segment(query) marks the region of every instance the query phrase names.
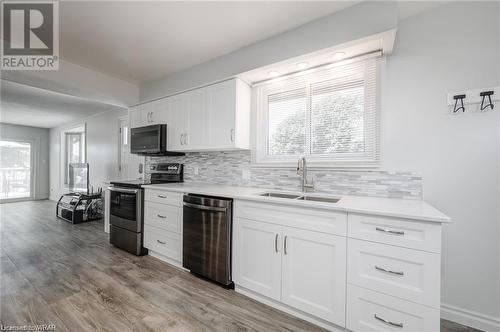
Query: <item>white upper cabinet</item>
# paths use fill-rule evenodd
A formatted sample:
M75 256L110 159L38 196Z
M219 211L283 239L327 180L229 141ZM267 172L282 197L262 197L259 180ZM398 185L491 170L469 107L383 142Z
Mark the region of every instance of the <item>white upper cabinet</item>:
M129 114L131 128L156 124L167 124L168 139L167 144L169 150L181 152L190 151L209 151L245 149L250 149L250 116L251 88L245 83L237 78L175 95L152 102L143 104L130 108Z
M250 144L249 140L250 106L251 98L250 87L242 81L238 79L234 79L212 85L206 88L208 134L207 141L210 148L223 149L250 149Z
M167 133L168 137L167 144L169 150L174 151L182 151L186 144L187 138L186 136L189 129L188 104L185 94L181 94L168 98L167 97L169 108L167 126Z
M152 108L149 114L149 123L147 124L166 124L168 123L169 113L169 102L167 98L165 98L152 102Z
M185 143L182 149L184 151L194 151L201 150L207 147L207 142L206 138L207 134L206 110L205 93L206 89L196 89L185 94L187 102L187 120L188 126L185 132ZM172 124L173 127L176 124Z
M154 124L153 117L154 119L153 102L143 104L132 107L129 111L130 127L132 128L145 126L149 125Z

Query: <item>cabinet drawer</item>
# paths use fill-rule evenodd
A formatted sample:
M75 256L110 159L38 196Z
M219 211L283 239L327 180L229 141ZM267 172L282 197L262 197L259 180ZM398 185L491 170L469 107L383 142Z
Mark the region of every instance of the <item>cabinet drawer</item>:
M363 287L414 302L438 308L440 307L440 254L433 253L358 240L348 239L348 269L347 275L348 283Z
M150 250L154 251L162 255L177 261L180 262L182 261L182 235L180 234L167 231L150 225L145 225L144 230L144 246Z
M365 332L374 331L379 332L383 331L433 332L438 332L440 329L440 310L417 304L351 285L348 285L347 306L347 329L354 331L361 331Z
M342 236L346 236L347 222L347 213L320 209L316 208L305 208L279 204L254 202L238 200L234 203L235 206L234 211L235 217L265 222L320 232L328 233Z
M145 202L145 207L144 220L145 224L151 225L168 231L175 232L181 234L182 232L182 211L183 211L181 207L174 206L163 204L156 203L152 202Z
M182 199L183 195L182 193L163 191L164 190L159 190L145 189L145 201L160 203L172 205L182 207Z
M362 239L371 241L433 252L441 252L441 225L432 223L387 217L353 213L349 213L348 220L348 236L352 238Z

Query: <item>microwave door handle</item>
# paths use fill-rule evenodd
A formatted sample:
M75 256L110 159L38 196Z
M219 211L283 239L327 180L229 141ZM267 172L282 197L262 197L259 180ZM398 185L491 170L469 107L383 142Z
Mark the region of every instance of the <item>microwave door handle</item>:
M108 187L108 190L115 192L122 193L126 193L137 194L139 190L137 189L128 189L112 187Z

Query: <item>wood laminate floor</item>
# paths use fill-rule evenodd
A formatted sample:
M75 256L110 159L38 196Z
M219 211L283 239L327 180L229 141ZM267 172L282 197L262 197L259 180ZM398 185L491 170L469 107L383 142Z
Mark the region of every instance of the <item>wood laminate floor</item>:
M55 203L50 201L35 201L4 204L0 205L1 249L1 297L0 320L3 325L54 324L57 331L115 331L119 332L136 331L323 331L318 327L293 317L172 267L150 256L137 257L110 246L101 221L73 225L55 218ZM474 330L442 320L442 332L469 332Z

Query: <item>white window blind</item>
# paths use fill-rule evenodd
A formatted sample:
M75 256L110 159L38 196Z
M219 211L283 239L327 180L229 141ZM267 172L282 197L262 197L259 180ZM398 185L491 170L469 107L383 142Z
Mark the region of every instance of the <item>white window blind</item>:
M259 111L258 130L257 163L279 163L296 162L298 157L304 156L318 165L348 167L376 166L379 160L378 147L377 82L377 71L379 55L370 55L341 64L320 68L303 75L296 75L273 82L261 84L258 88Z

